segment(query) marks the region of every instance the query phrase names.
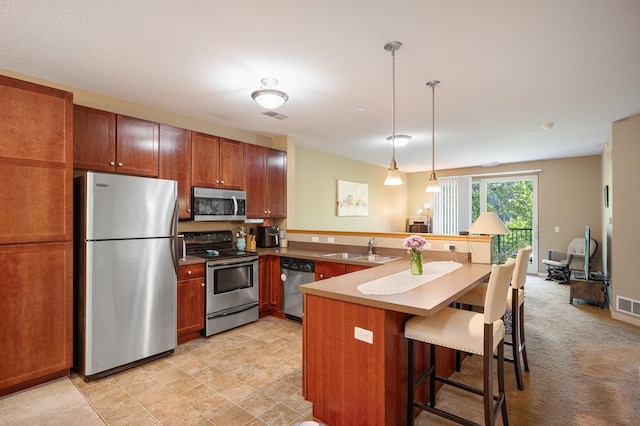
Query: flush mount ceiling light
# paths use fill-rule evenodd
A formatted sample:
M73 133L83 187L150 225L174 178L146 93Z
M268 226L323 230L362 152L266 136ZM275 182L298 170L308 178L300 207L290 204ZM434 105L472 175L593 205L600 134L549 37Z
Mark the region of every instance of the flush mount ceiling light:
M435 88L440 85L440 81L435 80L426 83L426 85L432 89L432 166L430 178L425 192L440 192L440 188L438 182L435 172L435 106Z
M289 98L287 93L276 89L279 80L272 78L263 78L261 81L262 88L253 92L251 96L260 106L266 109L273 109L277 108L286 102Z
M411 136L405 135L395 135L395 147L402 147L406 145L410 142L411 138ZM391 144L393 144L394 138L393 136L389 136L388 138L387 136L387 141Z
M547 123L542 126L543 130L550 130L554 127L554 123Z
M392 158L386 179L383 185L402 185L402 180L398 171L395 156L396 137L395 132L395 53L402 45L402 43L398 41L395 41L385 44L384 49L391 52L392 60L392 134L391 138L392 152Z

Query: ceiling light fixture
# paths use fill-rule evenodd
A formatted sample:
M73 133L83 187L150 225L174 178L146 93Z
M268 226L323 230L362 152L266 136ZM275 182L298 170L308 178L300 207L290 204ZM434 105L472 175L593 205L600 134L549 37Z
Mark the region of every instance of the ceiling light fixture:
M440 192L440 188L435 172L435 88L440 85L441 81L436 80L425 83L426 85L432 89L432 166L430 178L425 192Z
M392 134L391 138L392 152L392 157L390 165L384 185L402 185L402 180L398 171L395 156L396 135L395 134L395 53L402 45L402 43L398 41L393 41L384 45L384 49L391 52L392 60Z
M273 109L277 108L286 102L289 98L287 93L276 89L279 80L272 78L264 78L261 80L262 88L253 92L251 96L260 106L266 109Z
M408 144L411 139L411 136L405 135L395 135L395 146L398 147L402 147ZM387 136L387 141L392 145L394 140L393 136L389 136L388 138Z

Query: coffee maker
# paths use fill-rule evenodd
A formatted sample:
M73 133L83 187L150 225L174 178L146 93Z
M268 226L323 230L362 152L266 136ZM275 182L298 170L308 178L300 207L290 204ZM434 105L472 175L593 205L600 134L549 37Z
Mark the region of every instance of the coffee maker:
M275 247L279 247L279 233L280 231L278 226L259 226L257 229L256 243L257 247L264 248Z

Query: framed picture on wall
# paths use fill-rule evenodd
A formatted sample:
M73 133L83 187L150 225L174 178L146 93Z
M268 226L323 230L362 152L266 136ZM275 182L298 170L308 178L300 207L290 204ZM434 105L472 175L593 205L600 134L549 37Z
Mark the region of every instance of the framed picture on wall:
M336 213L337 216L368 216L368 184L353 182L342 180L337 180L337 190Z

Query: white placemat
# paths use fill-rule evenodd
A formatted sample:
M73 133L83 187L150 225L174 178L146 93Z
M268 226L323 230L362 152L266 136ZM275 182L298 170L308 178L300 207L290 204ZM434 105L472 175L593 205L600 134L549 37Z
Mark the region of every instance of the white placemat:
M412 275L410 269L405 270L395 274L381 278L359 285L357 288L361 293L366 294L385 295L401 293L405 292L436 279L461 267L463 264L453 261L437 261L433 262L428 262L423 264L423 275Z

